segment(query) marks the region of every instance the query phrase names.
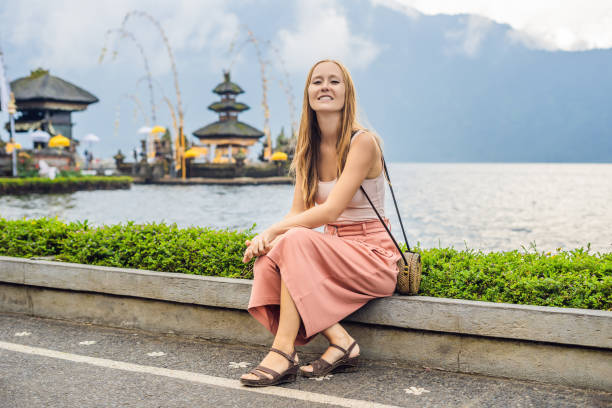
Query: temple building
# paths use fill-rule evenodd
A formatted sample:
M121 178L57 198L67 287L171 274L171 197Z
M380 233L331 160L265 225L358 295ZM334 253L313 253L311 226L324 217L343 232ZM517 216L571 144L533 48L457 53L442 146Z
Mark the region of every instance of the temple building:
M10 85L15 97L18 114L15 121L15 130L20 133L38 129L43 130L53 135L61 134L72 140L72 130L71 113L75 111L83 111L91 104L99 101L97 97L81 88L60 78L50 75L48 70L39 69L30 72L29 76L12 81Z
M265 133L245 123L238 121L238 113L249 109L248 105L235 101L236 95L244 93L241 87L230 81L230 73L226 71L224 75L224 81L215 87L213 92L221 96L221 100L208 105L208 109L219 113L219 120L197 130L192 134L200 140L200 145L209 146L209 159L213 162L235 162L234 156L242 149L247 156L249 147L256 143Z

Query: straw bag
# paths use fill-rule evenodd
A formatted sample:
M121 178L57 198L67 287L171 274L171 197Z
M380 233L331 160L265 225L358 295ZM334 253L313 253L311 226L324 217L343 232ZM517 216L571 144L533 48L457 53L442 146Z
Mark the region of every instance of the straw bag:
M416 295L420 286L422 267L420 254L410 250L410 247L405 232L394 193L392 188L385 161L383 156L382 160L386 179L389 186L400 224L407 248L407 252L403 252L394 238L389 229L362 186L359 186L369 202L400 253L401 257L397 264L399 271L397 278L396 292L405 295Z

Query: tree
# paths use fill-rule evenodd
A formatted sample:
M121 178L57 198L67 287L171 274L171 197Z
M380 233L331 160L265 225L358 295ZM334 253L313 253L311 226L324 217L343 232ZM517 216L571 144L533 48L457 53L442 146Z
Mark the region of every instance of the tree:
M275 151L281 151L287 153L287 148L288 150L290 140L286 137L284 131L284 127L282 127L280 132L276 139Z

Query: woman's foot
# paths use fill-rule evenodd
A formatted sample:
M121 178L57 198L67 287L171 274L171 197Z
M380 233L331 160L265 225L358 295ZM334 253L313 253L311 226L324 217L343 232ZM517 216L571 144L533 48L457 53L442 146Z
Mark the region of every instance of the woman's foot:
M342 358L344 354L342 351L335 347L329 346L327 350L323 353L324 354L320 357L328 363L332 364ZM350 347L350 345L355 341L352 337L348 336L347 337L333 341L330 341L331 344L335 344L346 350ZM358 357L360 353L359 345L357 343L351 351L348 358ZM307 373L313 373L313 366L309 364L304 366L300 367L300 370Z
M277 373L281 373L289 368L291 364L289 363L288 359L279 354L275 352L270 351L266 356L260 363L259 365L273 370L277 372ZM246 373L239 378L243 379L254 380L258 380L259 378L256 374ZM276 347L280 350L284 352L290 356L294 350L288 350L284 348ZM271 379L272 375L268 373L258 370L259 373L262 374L267 378ZM296 353L295 358L295 362L296 364L300 361Z

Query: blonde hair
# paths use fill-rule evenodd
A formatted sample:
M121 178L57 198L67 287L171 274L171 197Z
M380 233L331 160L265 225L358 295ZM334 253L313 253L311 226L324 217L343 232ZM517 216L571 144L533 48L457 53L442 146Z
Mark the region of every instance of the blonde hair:
M336 146L337 155L336 174L339 177L345 165L350 145L351 136L354 130L364 129L357 121L357 105L355 88L349 72L343 64L335 60L325 59L315 63L308 73L304 90L302 111L295 153L290 168L291 172L300 176L304 204L306 209L313 207L315 203L315 196L319 178L317 166L319 155L318 147L321 141L320 131L317 120L316 113L311 107L309 102L308 89L314 69L322 62L334 62L342 72L345 88L344 106L341 111L341 124ZM380 146L380 138L375 134Z

